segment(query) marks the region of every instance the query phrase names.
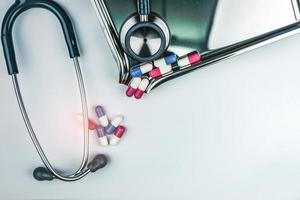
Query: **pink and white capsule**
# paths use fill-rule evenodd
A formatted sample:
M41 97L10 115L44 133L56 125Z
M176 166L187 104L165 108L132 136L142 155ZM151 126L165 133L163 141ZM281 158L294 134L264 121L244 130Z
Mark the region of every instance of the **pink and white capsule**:
M114 133L109 142L110 145L115 145L119 143L124 134L126 130L127 129L123 126L119 126Z
M156 68L149 72L149 76L153 78L156 78L168 73L172 71L172 65L164 65L158 68Z
M108 139L105 133L105 128L100 126L101 127L97 127L97 132L99 139L99 141L100 145L104 146L108 146Z
M97 115L101 126L106 127L107 127L109 123L108 118L102 106L96 106L95 111Z
M135 93L141 82L142 81L141 78L133 78L126 92L126 94L128 97L132 97Z
M194 64L200 61L201 61L202 57L201 59L201 54L199 52L195 51L193 52L192 52L183 57L181 57L178 61L178 66L183 67Z
M139 86L134 95L136 99L141 99L145 92L145 91L150 83L150 82L149 80L145 78L145 79L142 80Z

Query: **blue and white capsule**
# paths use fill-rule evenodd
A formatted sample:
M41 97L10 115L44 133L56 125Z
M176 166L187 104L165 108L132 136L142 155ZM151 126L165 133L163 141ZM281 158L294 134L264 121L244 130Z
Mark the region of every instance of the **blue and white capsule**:
M104 127L107 127L109 124L108 118L102 106L96 106L95 111L98 117L100 125Z
M138 65L136 66L131 69L131 76L134 77L141 77L142 75L147 73L151 71L154 67L152 63L144 63L140 65Z
M173 53L171 53L169 54L163 58L157 60L153 62L154 66L157 67L162 67L166 65L170 65L176 62L177 62L177 55Z
M96 128L97 132L97 133L99 140L100 145L104 146L108 146L109 142L108 143L108 139L105 132L105 128L100 126Z
M117 128L119 126L121 126L119 125L123 122L124 118L123 116L116 116L109 124L106 128L106 132L109 134L113 134Z

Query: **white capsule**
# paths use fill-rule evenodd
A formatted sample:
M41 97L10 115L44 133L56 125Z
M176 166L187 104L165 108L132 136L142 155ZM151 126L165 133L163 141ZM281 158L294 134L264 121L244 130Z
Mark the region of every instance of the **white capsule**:
M109 144L112 145L118 145L116 144L120 143L121 138L116 137L113 135L110 139Z
M172 71L172 65L166 65L164 66L159 68L162 75L167 73L171 71Z
M123 116L116 116L111 122L111 124L115 127L117 127L123 122L124 118Z
M138 88L138 90L145 91L147 88L150 82L148 79L143 79L140 84Z
M139 86L142 80L141 78L133 78L130 84L130 88L131 87L135 89L137 89Z
M170 53L170 54L166 56L163 58L156 60L152 63L154 63L154 66L159 67L161 67L165 65L170 65L175 62L177 61L177 57L176 54L172 53Z
M140 65L140 70L141 70L143 74L147 73L153 69L153 67L152 63L147 63L143 64L141 67Z
M97 127L97 130L96 128L98 136L100 145L105 146L109 145L108 144L108 139L106 135L104 127Z
M190 63L188 57L184 57L178 60L178 66L183 67L189 65L190 65Z
M99 138L99 144L103 146L108 146L109 142L108 144L108 138L106 137L101 137L103 138Z

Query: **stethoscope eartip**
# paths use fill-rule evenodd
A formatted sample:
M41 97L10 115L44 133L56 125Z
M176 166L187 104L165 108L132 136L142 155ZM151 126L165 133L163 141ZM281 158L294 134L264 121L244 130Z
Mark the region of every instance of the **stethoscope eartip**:
M33 173L34 178L39 181L47 181L45 180L50 181L54 179L54 178L53 174L46 168L44 167L39 167L35 169Z
M105 155L101 154L100 154L96 156L95 157L90 163L89 163L87 167L88 167L88 170L89 168L91 172L95 172L100 169L105 167L107 165L108 161L107 157Z

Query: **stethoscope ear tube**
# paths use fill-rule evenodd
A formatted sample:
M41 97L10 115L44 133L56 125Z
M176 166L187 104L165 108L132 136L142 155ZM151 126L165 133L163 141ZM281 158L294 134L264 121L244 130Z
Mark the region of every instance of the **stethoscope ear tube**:
M51 0L17 0L9 9L6 14L3 21L2 26L1 37L3 48L5 58L9 75L18 74L18 69L13 42L13 38L12 34L13 28L14 23L19 15L25 11L32 8L41 8L46 9L53 13L59 20L63 30L66 43L68 47L70 58L80 57L79 49L77 43L75 34L71 20L65 11L55 2Z
M151 11L150 7L150 3L149 0L137 0L137 5L138 13L140 16L145 15L149 15Z

